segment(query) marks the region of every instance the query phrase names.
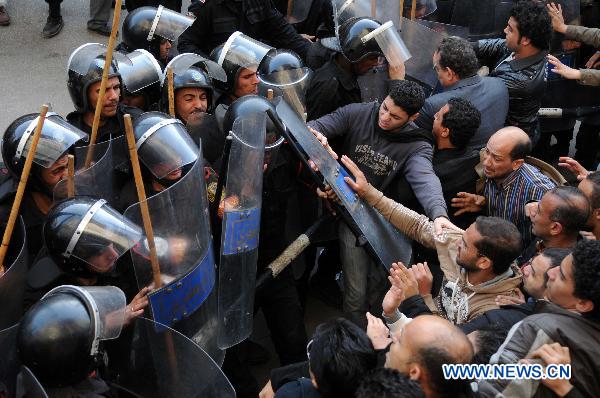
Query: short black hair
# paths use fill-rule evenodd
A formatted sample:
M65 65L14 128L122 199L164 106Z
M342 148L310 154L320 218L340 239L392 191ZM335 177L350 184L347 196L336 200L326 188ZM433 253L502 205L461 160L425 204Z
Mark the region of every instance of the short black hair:
M451 144L458 148L462 149L466 147L476 132L480 125L481 121L481 115L478 109L469 101L463 98L453 97L448 100L449 110L444 114L441 122L442 126L448 128L450 133L449 137Z
M600 208L600 172L596 171L597 172L591 172L584 178L588 180L592 183L592 194L590 204L592 209L596 209Z
M428 381L427 385L434 391L437 397L442 398L453 398L459 396L464 396L470 389L470 380L462 379L445 379L442 365L457 363L456 359L447 351L438 347L424 347L419 350L418 354L418 358L415 358L415 362L419 363L425 370L428 377Z
M354 395L355 398L425 398L425 395L418 381L412 380L395 369L385 368L377 368L367 373L361 380Z
M481 255L488 257L492 262L492 266L494 274L499 275L507 271L514 259L520 254L522 249L521 234L515 225L504 219L496 217L478 216L475 222L477 230L482 237L479 241L475 242L475 246Z
M589 315L597 319L600 318L600 241L583 239L575 247L573 251L573 268L574 290L574 295L578 298L591 301L594 307Z
M516 142L509 155L512 161L524 159L531 153L532 149L532 145L531 141L529 137L527 138Z
M425 102L425 93L419 84L411 81L403 80L394 82L391 86L389 94L395 105L401 107L409 116L413 116L415 114L422 108Z
M539 255L549 259L550 261L550 265L549 269L559 266L566 256L573 252L571 248L545 248ZM546 285L548 280L548 276L547 271L544 275L544 285Z
M472 363L477 364L488 364L493 354L495 354L506 338L508 330L494 323L475 330L474 332L477 332L476 339L477 348L473 357Z
M362 375L377 366L377 355L367 334L359 327L350 321L342 318L338 318L319 325L316 329L309 352L309 361L310 369L314 375L318 386L319 393L325 398L343 396L352 396Z
M510 16L514 18L518 25L519 39L526 37L530 40L533 46L541 50L545 50L549 48L552 35L552 26L551 19L546 8L545 2L541 2L526 0L528 1L519 1L511 10Z
M473 76L477 73L479 66L478 60L472 45L465 39L455 36L451 36L443 38L437 49L440 58L439 65L445 68L449 68L457 74L461 80Z
M569 186L557 186L546 192L553 195L560 199L562 203L554 209L549 218L553 221L561 223L566 235L577 235L579 231L585 228L590 214L589 202L586 196L577 188ZM577 201L583 202L584 206L578 206Z

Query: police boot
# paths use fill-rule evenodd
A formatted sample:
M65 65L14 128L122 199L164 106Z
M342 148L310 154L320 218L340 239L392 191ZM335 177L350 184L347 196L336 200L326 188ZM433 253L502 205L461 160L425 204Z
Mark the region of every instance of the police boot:
M42 34L44 38L50 38L56 36L62 29L64 25L62 17L60 15L56 17L48 16L47 21L43 29Z

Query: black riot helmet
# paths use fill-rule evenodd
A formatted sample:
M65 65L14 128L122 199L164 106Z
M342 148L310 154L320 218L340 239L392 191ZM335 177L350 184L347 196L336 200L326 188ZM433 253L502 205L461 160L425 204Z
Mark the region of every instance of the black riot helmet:
M117 63L123 84L122 89L123 96L137 96L142 95L144 96L146 108L158 102L160 95L160 83L162 74L162 70L155 57L149 52L143 49L139 49L126 54L115 52L113 57Z
M383 52L374 38L364 42L360 39L381 26L379 22L373 20L365 17L355 17L349 19L342 24L339 29L339 40L342 52L347 59L352 63L356 63L369 56L383 56Z
M51 290L25 314L18 327L17 336L17 348L20 361L31 370L45 387L63 387L76 384L86 379L99 363L100 342L118 337L124 324L126 303L125 294L118 288L113 286L95 287L81 287L66 285Z
M88 43L79 47L71 53L67 64L68 72L68 90L74 105L77 111L82 112L90 111L94 109L95 104L88 104L88 90L90 85L101 81L104 67L106 51L106 46L96 43ZM118 77L122 84L121 77L116 61L112 60L108 77Z
M263 97L256 95L246 95L236 100L228 107L223 120L223 131L227 133L232 130L235 120L253 113L266 113L269 108L276 113L275 106L270 101ZM277 150L284 141L284 137L277 130L269 117L267 115L265 150L265 157L270 158L269 152L273 152Z
M123 23L122 31L123 35L123 42L127 47L131 51L138 49L144 49L153 52L163 39L173 42L190 26L194 23L194 19L164 7L161 4L158 8L147 6L137 8L128 14Z
M168 187L181 179L199 157L199 146L193 142L182 122L163 113L154 111L144 113L137 118L133 126L135 135L137 152L143 167L162 185ZM179 177L175 179L167 179L168 175L181 169Z
M114 267L116 261L142 238L142 232L139 226L129 220L108 205L105 200L84 196L78 196L59 203L52 208L48 214L43 230L45 244L50 254L64 272L81 277L90 277L110 272Z
M168 113L168 87L167 72L169 68L173 71L173 82L174 94L181 88L200 88L206 91L208 98L208 105L207 112L212 112L213 108L214 89L213 85L220 81L225 82L227 78L224 70L214 62L195 54L185 53L179 55L171 60L165 69L162 78L161 110Z
M243 68L259 70L259 66L266 54L274 48L243 34L236 30L228 39L226 43L215 48L210 55L211 59L224 69L228 80L216 87L220 90L227 93L234 93L240 72Z
M39 174L40 168L48 168L71 150L76 143L81 140L87 141L88 135L70 124L56 113L47 112L33 162L32 172L33 178L30 183L38 190L44 185ZM38 120L40 114L28 114L18 118L9 125L2 138L2 157L10 174L16 179L20 178L34 135ZM41 192L45 192L44 188Z

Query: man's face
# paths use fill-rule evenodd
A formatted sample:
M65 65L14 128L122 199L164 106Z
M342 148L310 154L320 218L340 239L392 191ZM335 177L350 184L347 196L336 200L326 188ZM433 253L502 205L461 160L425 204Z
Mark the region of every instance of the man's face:
M205 89L193 87L179 88L175 94L175 106L176 114L182 119L185 124L193 124L201 121L208 108L208 95Z
M560 266L552 268L547 271L548 276L548 280L545 293L547 299L565 309L574 309L577 300L574 294L573 263L573 255L570 254L564 258Z
M172 45L171 41L164 39L161 43L159 47L160 54L159 55L161 60L166 60L168 57L169 52L172 46Z
M381 129L385 131L392 131L400 128L411 120L414 120L415 116L411 117L400 107L396 105L390 96L387 96L380 107L379 111L378 124Z
M593 184L589 179L584 179L579 183L578 188L586 197L590 203L592 203L593 191ZM600 211L600 209L595 209L591 208L590 217L587 223L588 227L594 228L595 224L599 222L598 218L598 214Z
M536 236L543 239L550 238L553 234L553 228L556 228L557 224L556 222L551 220L551 215L561 203L559 198L551 193L546 193L537 204L537 208L532 209L530 216L532 227L532 233Z
M118 252L114 249L114 245L112 243L103 250L98 254L87 259L87 261L90 265L91 270L97 273L102 274L109 272L113 269L115 263L119 257Z
M68 159L67 154L59 159L53 164L48 168L42 168L40 175L42 180L47 187L51 190L55 187L57 183L67 176L68 164Z
M182 168L172 162L166 162L155 165L152 169L153 174L159 176L163 175L162 179L173 181L178 180L182 175ZM179 161L179 165L182 163Z
M412 354L411 345L409 338L411 327L410 329L410 323L399 331L392 334L392 343L389 350L386 354L386 358L384 367L394 369L405 375L409 375L409 367L411 363Z
M523 278L523 285L528 294L535 298L539 299L543 298L546 287L546 273L550 268L550 259L540 254L536 256L522 268Z
M477 262L481 256L476 248L475 244L483 238L477 229L475 223L472 223L465 231L462 236L462 239L457 242L457 256L456 261L458 265L468 271L478 271Z
M432 131L434 135L437 139L447 132L446 128L442 126L442 123L444 115L449 112L450 108L449 104L445 104L439 111L434 114L434 118ZM448 136L444 137L445 138Z
M444 68L439 64L440 60L440 56L438 51L435 51L433 57L433 66L438 78L439 82L443 87L447 87L454 83L453 76L449 68Z
M489 140L484 150L483 164L484 168L484 174L487 178L494 179L502 179L506 177L521 165L516 162L511 161L510 153L514 147L515 143L510 142L506 137L496 135L492 135Z
M106 118L115 117L117 110L117 106L119 101L121 84L118 77L110 77L107 81L103 105L101 113L101 118ZM99 95L101 82L100 81L90 85L88 91L88 99L91 109L95 110Z
M373 55L374 56L369 56L354 64L353 65L353 70L356 75L359 76L365 75L369 70L379 64L379 56Z
M234 92L234 96L238 98L245 96L245 95L258 94L258 88L259 80L257 76L257 66L246 68L241 68L239 73Z
M508 49L514 52L518 50L520 43L520 34L518 28L518 24L514 18L510 17L504 31L506 38L506 45Z

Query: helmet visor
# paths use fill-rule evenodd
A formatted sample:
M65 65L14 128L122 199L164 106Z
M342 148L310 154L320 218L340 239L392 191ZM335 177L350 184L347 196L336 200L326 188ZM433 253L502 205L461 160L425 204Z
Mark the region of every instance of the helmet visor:
M71 53L68 63L68 70L75 72L80 75L84 75L87 74L92 63L97 63L99 59L105 56L107 49L104 45L97 43L88 43L79 47ZM103 64L99 66L103 69Z
M227 80L227 75L220 65L213 61L196 54L186 53L177 56L171 60L165 69L162 75L161 86L166 80L166 75L169 68L173 70L174 75L185 73L191 66L197 66L206 72L211 79L215 79L224 82Z
M233 33L226 42L224 46L218 61L219 65L223 66L225 62L232 66L243 67L258 66L269 51L273 49L273 48L238 31Z
M129 93L133 94L147 87L160 81L162 73L161 69L155 58L146 50L140 49L132 52L126 55L115 52L114 57L117 62L123 83L126 89Z
M361 42L365 43L370 40L375 40L383 53L386 59L391 66L399 66L411 58L410 52L401 38L398 32L391 21L389 21L361 38Z
M189 27L193 24L194 18L189 17L164 7L161 4L158 8L156 16L152 27L155 25L154 34L170 41L174 41ZM152 29L148 38L149 41L153 39L152 34Z

